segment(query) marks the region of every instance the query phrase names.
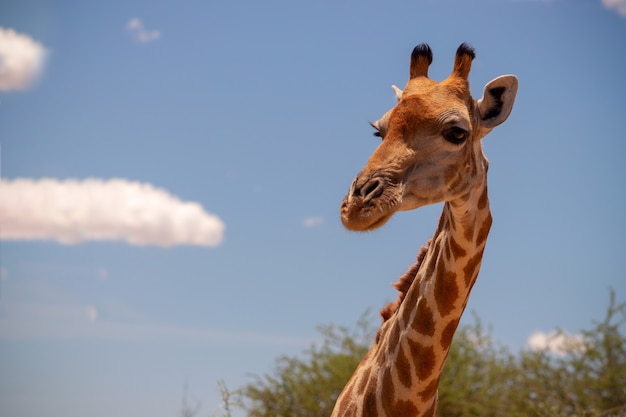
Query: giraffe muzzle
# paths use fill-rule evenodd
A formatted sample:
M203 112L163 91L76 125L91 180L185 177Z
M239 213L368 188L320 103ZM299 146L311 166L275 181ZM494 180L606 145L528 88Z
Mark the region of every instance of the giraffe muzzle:
M402 200L401 191L402 188L387 177L379 172L368 174L359 174L353 182L348 193L341 204L341 216L342 222L347 229L355 231L362 231L375 229L383 225L397 210L399 202Z

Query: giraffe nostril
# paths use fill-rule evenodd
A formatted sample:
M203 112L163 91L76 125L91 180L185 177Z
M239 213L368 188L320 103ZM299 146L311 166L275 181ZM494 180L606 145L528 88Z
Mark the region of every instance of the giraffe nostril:
M367 196L374 192L379 185L380 185L379 181L375 180L374 181L370 181L366 186L363 192L363 196Z
M369 201L382 195L384 188L384 182L379 178L371 178L368 182L364 184L362 188L361 195L365 200L365 201Z
M348 197L359 197L363 199L363 202L367 203L383 194L386 182L385 182L384 178L378 176L366 178L357 176L351 185Z

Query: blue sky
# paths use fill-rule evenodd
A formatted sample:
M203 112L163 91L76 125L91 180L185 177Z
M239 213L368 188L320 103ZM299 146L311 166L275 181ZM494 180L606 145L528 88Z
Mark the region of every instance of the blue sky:
M396 295L390 285L413 261L417 249L435 232L440 205L399 214L382 229L364 234L344 231L338 216L340 200L378 143L369 124L395 103L390 85L406 83L410 51L417 43L428 42L435 53L429 76L441 80L450 73L456 47L467 40L477 51L469 81L478 99L486 82L502 74L515 73L521 82L511 117L486 138L493 223L480 275L467 308L493 329L494 338L516 350L527 345L530 335L561 328L573 334L603 317L612 287L621 301L626 297L624 235L626 227L625 109L626 5L606 0L349 1L292 2L42 1L4 1L0 7L0 137L1 150L0 243L0 415L15 417L178 416L184 383L188 383L190 401L202 401L205 416L219 407L216 382L222 378L231 389L251 381L250 374L270 372L276 356L299 353L318 337L317 324L353 325L368 308L376 311ZM18 38L18 49L5 46Z

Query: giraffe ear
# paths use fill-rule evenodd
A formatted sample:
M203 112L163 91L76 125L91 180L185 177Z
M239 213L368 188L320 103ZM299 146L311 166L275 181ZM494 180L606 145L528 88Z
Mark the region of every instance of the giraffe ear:
M481 123L482 127L490 129L495 127L504 122L509 116L514 104L518 86L518 80L516 76L512 75L505 75L498 77L486 84L482 98L477 103L480 115Z
M391 87L396 97L397 101L400 101L402 97L404 91L395 85L392 85Z
M380 119L375 122L370 122L370 125L377 131L373 134L379 137L384 138L386 133L389 119L391 112L394 108L385 113ZM395 94L396 98L398 102L402 99L403 92L400 88L395 85L391 86Z

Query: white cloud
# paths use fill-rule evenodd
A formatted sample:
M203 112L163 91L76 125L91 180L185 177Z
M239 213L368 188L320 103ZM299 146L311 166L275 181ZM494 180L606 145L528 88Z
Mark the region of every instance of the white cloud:
M199 203L185 202L163 190L146 183L133 182L123 179L102 180L98 179L75 180L39 179L16 179L12 180L0 180L0 238L4 240L53 240L66 244L73 244L91 240L122 240L135 245L150 245L165 246L182 245L217 246L222 242L225 225L217 216L207 213Z
M142 21L137 18L133 18L127 23L126 28L131 34L133 38L137 41L141 43L148 43L156 40L161 37L160 31L156 30L147 30L144 26Z
M87 307L87 315L90 322L93 323L97 320L98 316L98 311L96 307L92 305Z
M308 228L312 228L320 225L324 223L324 221L323 217L319 216L313 216L311 217L305 218L303 222L303 225Z
M40 75L44 66L47 53L45 48L39 43L27 35L21 34L16 32L12 29L7 29L0 27L0 91L23 90L33 85Z
M584 341L581 335L575 334L570 334L563 332L555 332L557 331L547 332L537 331L532 333L527 342L528 347L534 350L545 350L554 354L561 355L578 351L584 350Z
M624 17L626 17L626 0L602 0L603 5L608 9L610 10L614 9L618 14Z

